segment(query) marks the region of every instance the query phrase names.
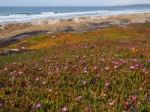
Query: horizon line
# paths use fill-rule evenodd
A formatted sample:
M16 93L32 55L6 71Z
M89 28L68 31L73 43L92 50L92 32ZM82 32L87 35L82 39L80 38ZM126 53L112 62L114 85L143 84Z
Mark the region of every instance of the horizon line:
M33 6L27 5L29 6L25 5L27 6L0 6L1 7L111 7L124 6L133 6L146 5L150 5L150 4L127 4L123 5L98 5L100 6L96 5L87 6L89 5L85 6L87 5L82 6L84 5L73 5L75 6L67 5L60 5L56 6L58 5L48 6L45 5L41 6L43 5L39 6Z

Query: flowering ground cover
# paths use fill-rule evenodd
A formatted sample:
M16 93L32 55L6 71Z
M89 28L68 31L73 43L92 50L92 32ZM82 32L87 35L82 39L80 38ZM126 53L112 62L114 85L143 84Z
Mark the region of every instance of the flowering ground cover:
M0 49L1 50L13 48L19 48L23 47L29 51L21 53L17 53L0 56L0 111L5 112L27 112L31 111L46 112L114 112L149 112L150 108L150 26L149 22L144 24L134 24L126 26L113 26L106 28L85 32L81 32L59 33L54 36L47 35L47 34L29 38L22 39L15 43L4 48Z

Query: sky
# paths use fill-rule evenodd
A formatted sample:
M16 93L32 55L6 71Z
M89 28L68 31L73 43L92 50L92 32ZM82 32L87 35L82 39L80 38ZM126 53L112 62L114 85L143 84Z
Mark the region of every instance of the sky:
M137 4L150 4L150 0L0 0L0 6L103 6L118 5L122 5Z

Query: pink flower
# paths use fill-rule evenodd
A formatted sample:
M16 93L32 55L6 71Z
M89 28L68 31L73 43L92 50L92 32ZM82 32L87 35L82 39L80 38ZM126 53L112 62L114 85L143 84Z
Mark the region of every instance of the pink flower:
M118 69L120 67L116 65L115 67L114 65L114 69Z
M82 84L85 85L87 84L87 81L83 81Z
M85 66L83 72L86 73L88 73L88 68L86 67Z
M83 71L85 74L89 72L86 70Z
M91 106L87 106L85 109L85 112L92 112L92 107Z
M97 70L97 66L94 66L94 70Z
M42 104L38 102L39 103L36 103L34 107L37 109L41 108L42 106Z
M105 67L105 71L106 69L108 72L109 68L110 67Z
M50 92L54 91L52 89L48 89L48 92L52 93Z
M136 69L135 66L130 66L131 71L132 70L135 70Z
M127 109L129 108L130 103L127 101L125 101L124 104L124 108Z
M75 98L75 101L80 102L83 98L83 96L79 96Z
M38 76L35 80L35 81L39 81L39 80Z
M68 112L68 108L67 107L63 107L61 111L62 112Z
M148 63L150 63L150 59L145 61Z
M137 95L133 95L131 96L130 97L132 102L136 102L138 100L138 96Z
M110 88L111 87L111 83L109 82L105 82L105 88Z

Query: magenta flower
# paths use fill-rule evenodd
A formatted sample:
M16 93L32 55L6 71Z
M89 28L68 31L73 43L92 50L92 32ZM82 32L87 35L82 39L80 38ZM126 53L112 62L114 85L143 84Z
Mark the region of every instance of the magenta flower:
M133 95L131 96L130 97L132 102L137 102L138 98L138 96L137 95Z
M145 61L148 63L150 63L150 59Z

